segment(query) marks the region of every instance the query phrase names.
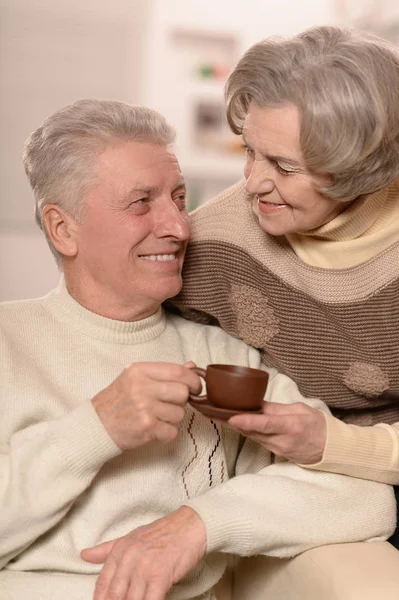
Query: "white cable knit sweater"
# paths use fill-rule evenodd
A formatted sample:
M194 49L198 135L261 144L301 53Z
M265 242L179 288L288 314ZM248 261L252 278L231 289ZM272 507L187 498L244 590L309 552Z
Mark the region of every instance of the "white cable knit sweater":
M136 450L121 453L104 429L89 400L119 375L123 368L135 361L162 361L182 363L190 359L203 367L215 361L261 367L259 353L217 328L199 325L161 311L140 322L117 322L89 312L72 299L63 284L42 299L5 303L0 306L0 358L2 367L0 425L0 599L4 600L91 600L100 565L87 564L78 556L81 549L117 537L187 504L198 512L207 530L208 556L168 596L171 600L212 599L212 588L224 572L226 551L242 555L267 554L284 558L321 544L387 538L395 527L395 505L390 487L343 476L309 471L285 462L274 462L269 453L248 441L240 450L239 435L223 425L210 421L188 406L178 439L167 445L153 443ZM284 403L302 400L294 382L272 370L267 396Z

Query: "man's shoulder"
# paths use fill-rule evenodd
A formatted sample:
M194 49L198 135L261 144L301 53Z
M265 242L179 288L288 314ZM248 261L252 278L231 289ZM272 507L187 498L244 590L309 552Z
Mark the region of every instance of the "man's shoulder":
M30 299L6 301L0 302L0 328L2 329L12 327L13 325L20 326L27 320L31 321L33 319L38 318L44 312L44 298L33 298L35 299Z
M240 339L226 332L219 326L195 322L191 321L176 314L167 313L167 318L172 325L180 332L183 338L191 340L193 344L205 345L209 348L214 360L227 360L227 358L232 358L237 357L237 359L251 356L252 361L260 362L260 356L259 351L248 345Z
M38 298L21 299L4 301L0 302L0 311L2 314L6 314L21 311L29 310L39 307L43 304L44 297L36 297Z
M200 336L217 339L229 339L244 343L226 332L218 326L207 323L204 323L188 319L178 314L166 310L167 321L171 322L177 328L183 331L184 329L187 334L191 333Z

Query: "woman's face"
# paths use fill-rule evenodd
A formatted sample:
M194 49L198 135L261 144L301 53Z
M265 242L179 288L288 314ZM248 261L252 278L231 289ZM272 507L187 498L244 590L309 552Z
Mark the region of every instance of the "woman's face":
M260 227L267 233L274 236L310 231L330 221L347 207L347 203L327 198L316 190L315 184L327 184L329 179L310 174L306 168L300 145L300 112L296 106L287 104L277 108L264 108L251 103L243 128L243 139L247 154L244 172L246 180L246 190L258 199L258 215Z

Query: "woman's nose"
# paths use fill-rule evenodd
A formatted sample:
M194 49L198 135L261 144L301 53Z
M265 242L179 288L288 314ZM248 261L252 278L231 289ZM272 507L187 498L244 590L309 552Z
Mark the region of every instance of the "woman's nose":
M265 161L258 161L254 160L249 171L246 174L246 189L249 194L267 194L272 192L274 188L274 183L271 171L271 165L267 165Z

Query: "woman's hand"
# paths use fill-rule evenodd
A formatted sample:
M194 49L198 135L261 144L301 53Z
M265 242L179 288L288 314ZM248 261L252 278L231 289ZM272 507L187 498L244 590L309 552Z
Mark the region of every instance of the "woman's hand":
M242 414L231 417L228 421L228 425L238 430L245 436L257 441L263 446L279 457L284 457L298 464L313 464L321 461L326 443L326 420L322 412L303 403L285 404L265 402L262 414Z

